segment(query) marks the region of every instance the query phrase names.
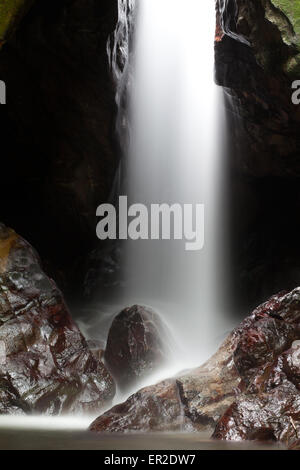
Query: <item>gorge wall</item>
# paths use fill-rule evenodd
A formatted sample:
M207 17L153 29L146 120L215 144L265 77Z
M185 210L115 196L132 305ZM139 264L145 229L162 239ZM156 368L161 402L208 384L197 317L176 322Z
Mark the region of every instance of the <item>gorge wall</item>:
M19 0L10 11L10 1L5 2L8 21L0 20L0 78L7 83L8 105L0 108L2 167L0 220L15 228L39 250L47 270L65 291L77 291L85 275L86 257L97 246L95 212L96 206L108 200L120 154L115 132L116 107L114 85L108 66L106 47L107 38L117 25L118 1L74 0L41 0L35 3ZM233 295L246 310L278 291L292 288L300 284L300 250L298 241L300 200L299 177L299 132L300 108L291 103L291 82L299 77L299 9L292 0L217 0L219 23L216 46L216 74L218 83L223 86L227 98L229 147L227 156L232 247L231 254Z
M0 38L3 29L2 43L6 39L0 53L0 76L7 84L7 105L0 108L2 163L2 179L0 187L1 208L0 219L17 230L39 250L48 270L64 290L76 290L82 283L86 255L96 246L96 207L108 199L119 157L119 151L114 131L116 113L114 91L106 53L106 44L109 34L114 30L117 19L117 2L89 0L42 0L35 3L20 23L25 1L19 3L19 11L12 10L11 22L5 33L0 20Z
M299 179L299 130L300 109L291 102L292 82L299 78L299 33L298 29L299 15L293 1L239 0L219 0L218 5L220 24L217 33L216 53L217 81L223 86L227 100L229 147L228 157L232 244L233 295L240 300L240 304L246 309L279 290L292 288L299 284L300 277L300 256L298 240L299 227L298 214L300 204Z

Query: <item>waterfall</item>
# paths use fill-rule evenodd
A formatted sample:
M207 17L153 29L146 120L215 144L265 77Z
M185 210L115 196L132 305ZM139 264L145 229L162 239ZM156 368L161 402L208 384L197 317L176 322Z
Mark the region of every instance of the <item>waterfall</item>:
M222 192L222 91L214 84L214 56L215 0L119 0L119 24L108 48L117 85L117 103L119 107L118 130L124 148L126 167L126 177L123 185L130 204L139 203L151 208L151 204L177 204L181 206L202 203L205 207L205 246L201 251L186 251L185 240L137 240L124 242L124 254L123 261L126 280L125 304L141 303L150 305L159 311L172 330L184 356L184 365L189 366L199 365L214 350L216 337L224 331L224 316L225 296L222 277L224 258L222 249L224 233L220 211Z

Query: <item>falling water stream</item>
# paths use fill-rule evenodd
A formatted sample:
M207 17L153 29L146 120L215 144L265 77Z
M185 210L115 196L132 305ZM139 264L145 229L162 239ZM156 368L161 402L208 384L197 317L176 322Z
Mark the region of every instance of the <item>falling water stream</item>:
M201 251L185 251L186 240L137 240L124 243L125 254L123 260L126 283L125 294L117 301L118 305L147 304L157 309L172 331L179 347L173 359L177 366L162 372L164 376L181 369L200 365L215 349L219 338L227 329L224 307L226 302L222 276L224 265L224 229L222 225L221 206L223 180L222 145L223 124L222 91L214 84L214 54L215 0L119 0L119 21L114 37L108 47L112 67L117 85L117 101L119 112L117 125L121 142L124 148L122 193L128 196L129 204L138 203L148 207L152 204L205 204L205 246ZM88 423L80 418L73 420L64 419L52 421L54 429L85 429ZM41 418L26 424L33 429L49 428L51 421L45 423ZM15 422L9 421L9 425L19 428L21 417ZM0 426L6 428L7 422L2 420ZM150 382L162 377L151 377Z
M222 92L214 83L215 0L137 0L136 6L134 44L131 56L127 58L128 104L128 121L130 125L130 136L127 154L127 193L130 203L142 203L150 209L151 204L191 204L195 205L201 203L205 205L205 248L198 251L185 251L186 240L138 240L127 242L125 248L125 261L127 282L126 303L139 303L151 305L159 311L172 330L183 354L185 367L198 365L211 354L216 345L216 340L225 330L224 310L225 300L221 273L223 269L223 231L220 204L222 193L222 141L223 123Z

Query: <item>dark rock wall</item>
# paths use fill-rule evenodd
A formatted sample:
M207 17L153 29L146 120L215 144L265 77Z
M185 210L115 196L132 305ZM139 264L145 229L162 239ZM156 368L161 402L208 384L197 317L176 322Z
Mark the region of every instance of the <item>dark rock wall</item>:
M42 271L38 255L30 245L14 231L0 224L0 414L31 413L40 413L48 415L70 413L96 413L104 406L110 403L115 393L115 385L105 365L95 358L71 316L61 293L54 282Z
M291 289L300 283L300 252L298 243L300 198L299 172L300 168L300 141L299 132L300 108L291 103L292 81L297 78L297 68L292 69L291 64L299 52L295 37L289 33L291 26L288 17L267 0L220 0L218 4L220 21L223 31L223 36L219 30L216 46L216 75L218 83L224 87L227 105L229 145L228 160L228 178L231 236L231 263L233 267L232 293L241 308L248 309L281 289Z
M97 245L95 211L98 205L108 200L120 152L115 136L116 111L113 80L108 68L106 49L107 38L117 25L117 1L77 0L39 0L23 20L16 33L2 49L0 55L0 79L7 81L8 105L0 107L1 151L0 219L24 235L39 251L48 271L63 289L82 285L86 255ZM299 126L300 108L291 104L291 82L297 75L298 50L294 32L295 18L289 18L287 7L283 12L277 7L288 2L261 0L217 0L220 24L216 49L217 80L224 88L227 99L229 142L228 169L231 240L232 294L246 310L282 288L292 288L300 283L300 250L298 244L300 197Z
M0 220L13 227L32 242L48 265L48 270L55 276L61 287L66 288L83 279L82 266L85 255L95 246L96 207L108 199L118 161L118 148L114 137L115 109L114 89L110 74L106 52L106 42L117 21L117 2L90 0L42 0L37 2L22 22L15 37L3 47L0 56L0 77L7 83L7 105L0 108L1 150Z

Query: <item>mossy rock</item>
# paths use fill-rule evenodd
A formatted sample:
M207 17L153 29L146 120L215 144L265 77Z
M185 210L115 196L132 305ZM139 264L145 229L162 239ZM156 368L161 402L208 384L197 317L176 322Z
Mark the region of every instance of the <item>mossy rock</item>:
M295 33L296 38L295 36L296 43L300 46L300 0L272 0L273 5L280 9L288 18L292 25Z
M19 22L30 7L34 2L34 0L0 0L0 48L15 30Z
M290 46L294 51L293 55L286 65L286 71L292 75L300 74L300 0L272 0L272 2L267 1L266 15L269 20L276 24L280 31L284 42Z

